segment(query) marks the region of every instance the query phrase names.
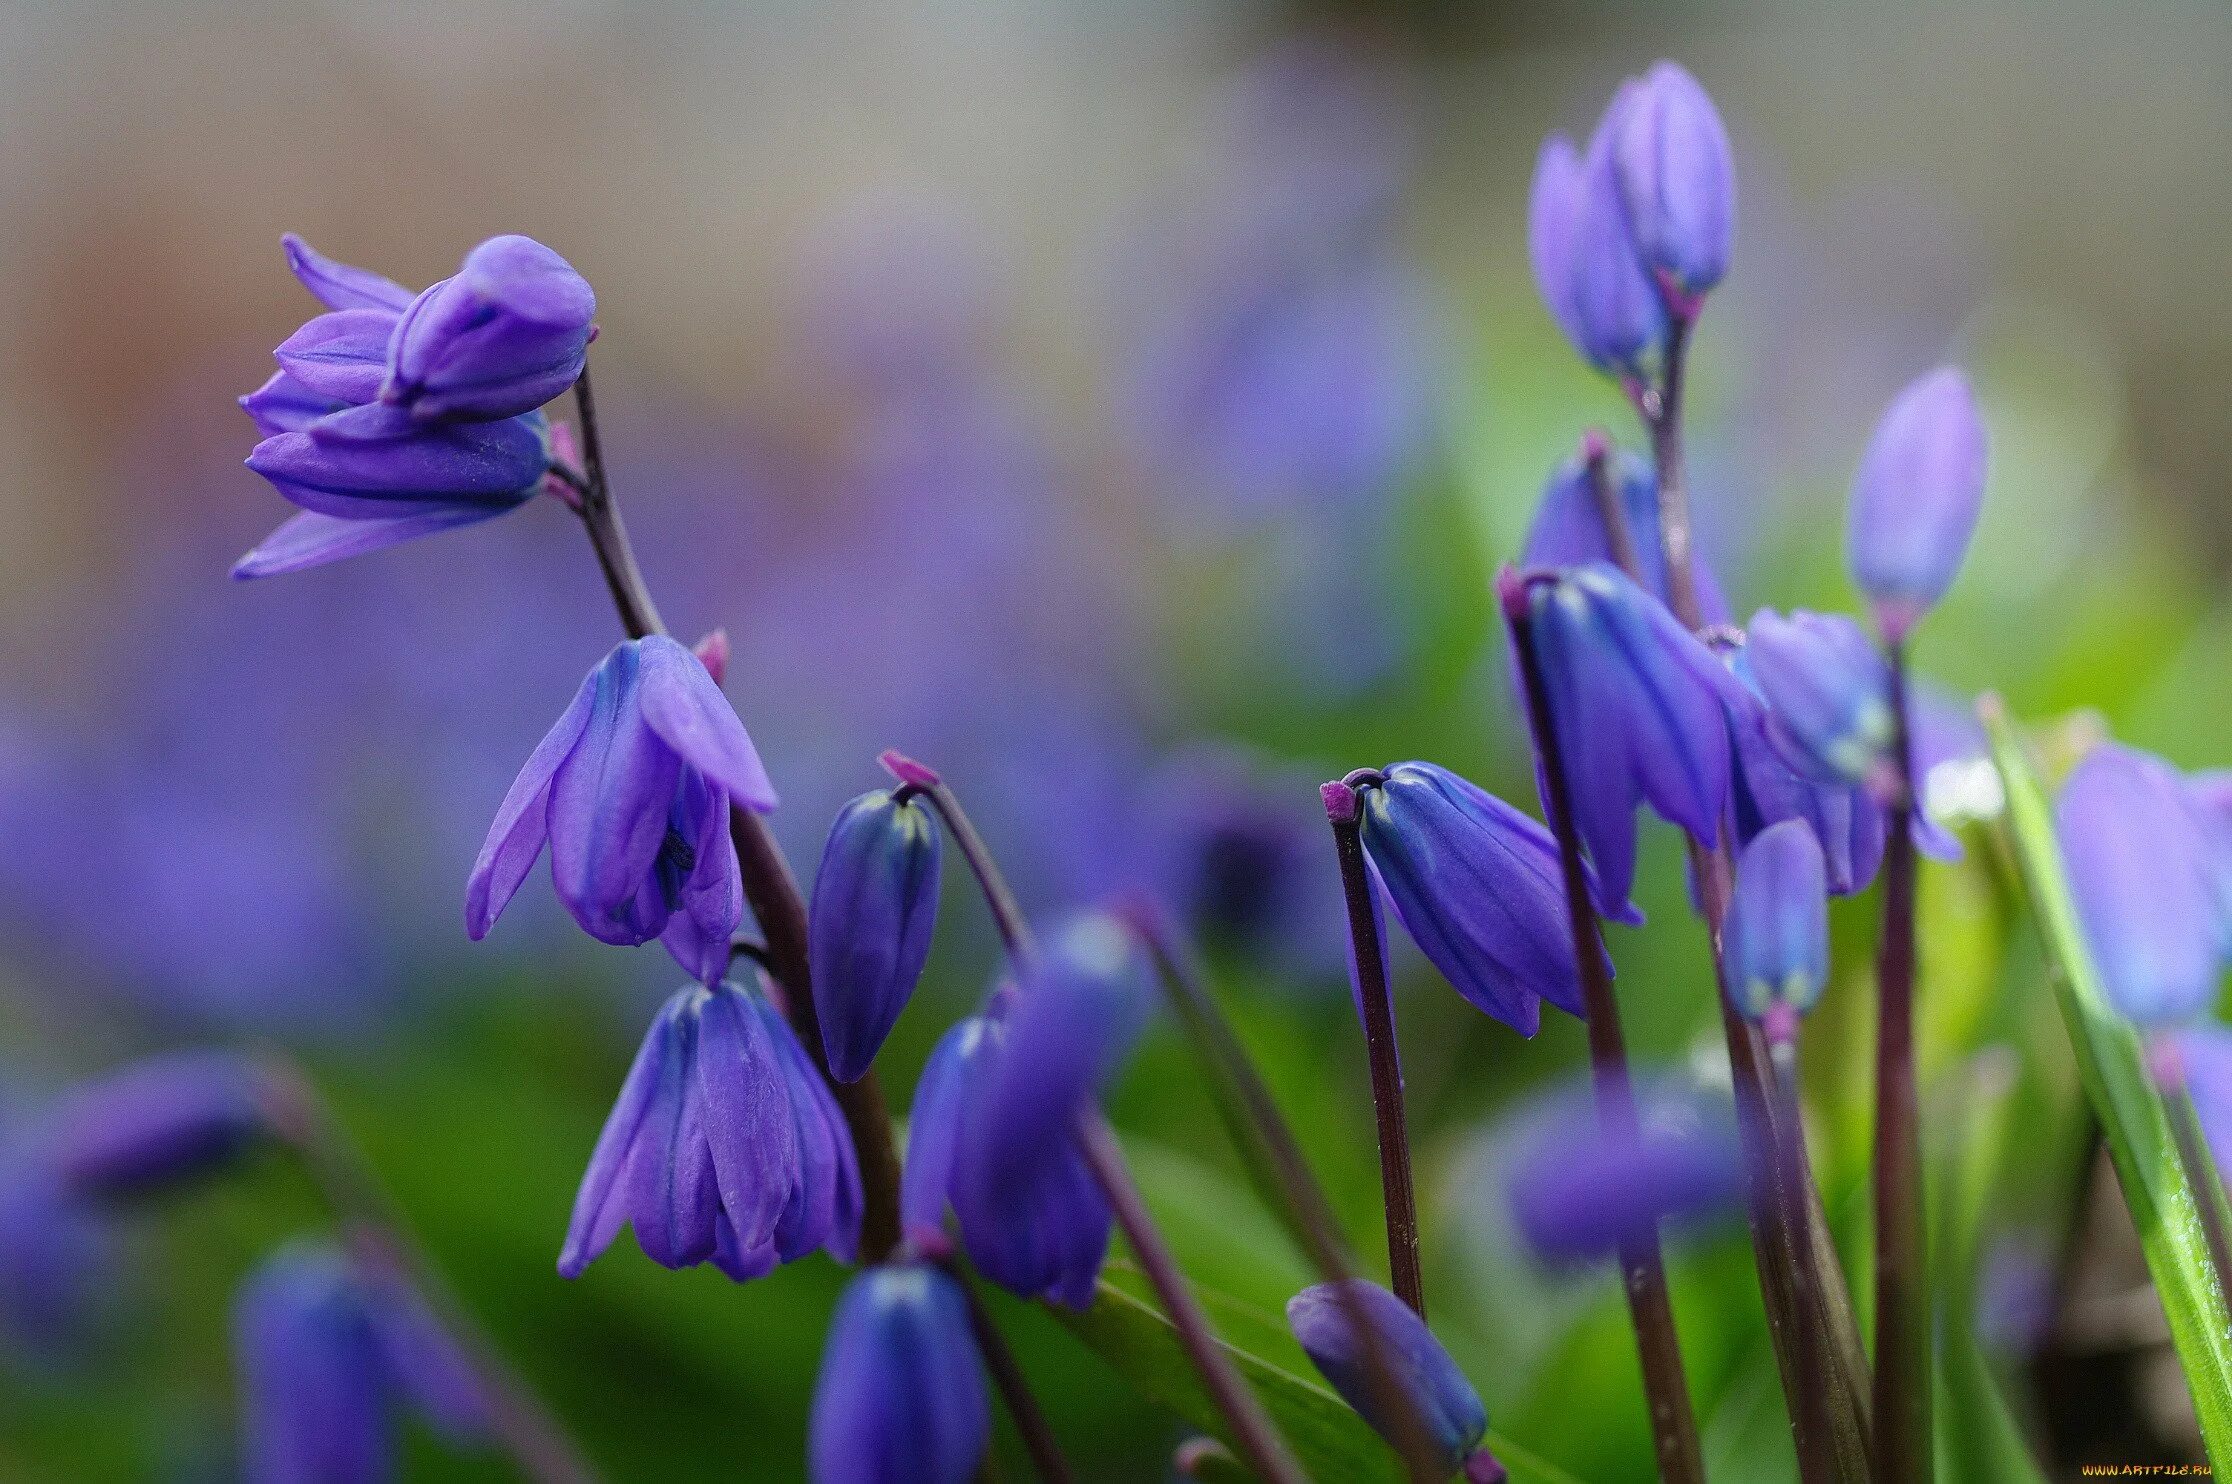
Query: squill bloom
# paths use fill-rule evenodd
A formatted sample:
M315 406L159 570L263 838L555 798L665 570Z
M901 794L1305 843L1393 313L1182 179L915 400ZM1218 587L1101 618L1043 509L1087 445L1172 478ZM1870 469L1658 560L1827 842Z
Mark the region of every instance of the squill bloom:
M226 1051L179 1051L152 1056L78 1086L52 1115L51 1153L60 1176L73 1193L95 1199L126 1198L177 1184L225 1167L240 1158L267 1133L267 1081L261 1068L245 1057Z
M1478 1393L1419 1316L1388 1290L1360 1278L1308 1287L1288 1301L1286 1315L1291 1332L1328 1383L1371 1426L1392 1441L1399 1435L1374 1384L1369 1337L1357 1325L1358 1310L1376 1338L1384 1361L1449 1473L1467 1467L1486 1434L1488 1418ZM1468 1469L1466 1478L1500 1478L1489 1463Z
M1360 831L1367 858L1411 938L1467 1001L1526 1036L1536 1033L1543 998L1576 1017L1584 1012L1556 841L1540 823L1461 777L1433 764L1406 761L1359 781ZM1640 915L1628 907L1620 920L1639 923Z
M1922 376L1898 394L1875 429L1854 480L1849 507L1848 556L1854 579L1873 603L1878 624L1886 639L1897 642L1942 598L1961 566L1978 517L1986 479L1986 435L1968 379L1956 368L1944 367Z
M1770 1041L1788 1041L1795 1032L1798 1018L1813 1009L1826 985L1829 963L1826 869L1822 850L1809 825L1794 818L1767 827L1745 847L1738 861L1733 895L1725 927L1725 955L1731 1001L1744 1017L1765 1024Z
M466 255L456 275L424 290L403 310L387 349L385 375L378 393L381 401L408 409L414 421L486 421L534 411L571 387L583 370L587 346L594 335L595 296L589 284L558 253L526 236L504 235L483 241Z
M1726 130L1709 96L1693 76L1674 62L1661 60L1636 82L1612 147L1619 186L1640 256L1660 281L1671 313L1694 319L1701 297L1719 282L1728 268L1735 228L1735 170Z
M485 936L548 842L553 883L562 902L585 931L602 942L633 946L660 937L684 968L707 984L723 974L743 908L741 874L729 827L730 806L768 813L777 802L763 765L743 725L699 659L671 637L655 635L622 643L587 676L571 705L530 756L501 805L467 883L467 931L475 941Z
M1610 446L1601 432L1589 434L1582 451L1559 466L1547 480L1523 549L1522 566L1529 571L1619 560L1593 485L1591 453L1601 452L1606 480L1624 518L1642 584L1663 602L1669 595L1660 524L1657 480L1651 462L1629 450ZM1701 559L1693 557L1700 608L1707 624L1726 624L1731 613L1719 583Z
M857 1080L871 1067L878 1050L914 991L930 951L939 891L941 836L937 820L919 796L894 789L870 791L845 804L831 828L813 886L809 937L812 989L831 1073L846 1083Z
M2212 1021L2203 1021L2171 1033L2172 1054L2185 1088L2191 1098L2211 1155L2220 1170L2232 1166L2232 1029Z
M1888 669L1879 650L1854 621L1841 615L1795 611L1786 618L1762 608L1752 619L1738 665L1769 709L1769 734L1793 768L1820 782L1847 784L1877 784L1888 766L1896 726L1888 698Z
M972 1108L992 1083L1004 1051L1014 992L1002 989L983 1014L958 1021L938 1042L919 1077L910 1114L901 1199L902 1217L909 1238L928 1251L944 1241L945 1218L950 1205L969 1261L986 1277L1024 1298L1042 1298L1080 1310L1089 1307L1109 1245L1113 1215L1075 1146L1064 1142L1050 1165L1016 1191L985 1200L955 1185L956 1159L963 1131L979 1115Z
M398 1476L397 1444L400 1404L407 1405L453 1442L469 1443L486 1435L488 1398L476 1370L421 1300L393 1278L367 1273L332 1247L304 1244L281 1249L246 1280L234 1303L234 1339L243 1412L243 1473L249 1484L375 1484Z
M660 1010L624 1082L583 1176L558 1265L561 1276L576 1278L631 1223L641 1251L659 1265L678 1269L708 1262L741 1282L821 1248L848 1262L856 1250L863 1195L850 1134L832 1096L783 1016L756 990L725 982L679 990Z
M2125 1015L2142 1024L2176 1023L2206 1011L2216 997L2228 942L2226 915L2218 891L2219 847L2185 779L2160 758L2110 742L2094 748L2072 769L2055 802L2055 824L2077 912L2110 1001Z
M1747 845L1765 829L1785 821L1799 821L1812 831L1824 854L1826 887L1832 895L1850 895L1865 889L1873 880L1882 860L1888 825L1881 805L1864 785L1842 782L1825 782L1793 767L1773 735L1775 723L1767 703L1751 685L1741 642L1723 655L1746 688L1727 707L1732 753L1732 808L1735 836L1740 845Z
M978 1350L970 1329L967 1300L955 1280L935 1267L913 1260L868 1268L850 1281L831 1321L809 1425L810 1475L815 1484L963 1484L975 1476L990 1439L990 1418Z
M1579 1089L1546 1103L1507 1170L1504 1187L1517 1232L1539 1260L1554 1267L1585 1262L1612 1255L1623 1240L1656 1227L1695 1227L1735 1207L1742 1189L1742 1149L1726 1112L1685 1093L1661 1088L1642 1092L1638 1125L1631 1132L1611 1133Z
M1621 184L1615 150L1642 85L1631 79L1620 87L1583 152L1562 132L1547 137L1539 154L1530 197L1528 246L1538 289L1551 314L1574 347L1596 367L1627 377L1640 376L1647 358L1658 349L1668 327L1665 303L1644 262Z

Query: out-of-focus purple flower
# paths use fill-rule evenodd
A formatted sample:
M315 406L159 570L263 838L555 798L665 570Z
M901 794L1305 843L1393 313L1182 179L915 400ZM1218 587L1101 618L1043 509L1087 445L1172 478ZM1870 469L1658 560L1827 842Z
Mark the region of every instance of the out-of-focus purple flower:
M1291 1332L1335 1391L1371 1426L1392 1441L1400 1435L1374 1385L1370 1358L1372 1341L1358 1327L1353 1310L1361 1308L1363 1321L1376 1335L1392 1379L1408 1399L1448 1471L1456 1471L1484 1438L1489 1420L1478 1393L1419 1316L1386 1289L1360 1278L1308 1287L1288 1301L1286 1315Z
M1738 665L1769 707L1769 733L1792 766L1817 781L1849 784L1876 783L1888 762L1896 728L1888 699L1888 671L1881 653L1856 623L1842 615L1794 611L1787 619L1763 608L1752 617Z
M2220 1169L2232 1167L2232 1029L2212 1020L2202 1020L2171 1033L2171 1054L2193 1103L2207 1145Z
M1619 185L1641 257L1660 277L1672 312L1684 318L1694 317L1699 299L1725 276L1732 248L1736 215L1734 162L1726 130L1709 96L1693 76L1675 62L1655 62L1637 84L1613 145Z
M2202 818L2214 865L2213 874L2221 907L2228 921L2232 921L2232 770L2208 770L2187 776L2188 792Z
M2180 775L2160 758L2109 742L2093 749L2072 769L2055 802L2055 824L2077 911L2110 1000L2124 1015L2142 1024L2174 1023L2205 1011L2215 999L2228 942L2227 918L2217 892L2219 857L2205 821Z
M847 1262L856 1252L862 1197L854 1149L841 1113L784 1017L759 992L725 982L684 988L668 1000L655 1019L617 1097L582 1180L558 1265L561 1276L578 1277L626 1225L632 1223L640 1249L661 1266L678 1269L709 1261L740 1282L823 1247Z
M390 1277L367 1273L331 1247L305 1243L282 1248L246 1279L234 1303L234 1343L242 1397L244 1474L251 1484L376 1484L394 1477L398 1403L408 1403L457 1443L472 1442L486 1434L488 1398L477 1372L419 1297Z
M1557 1116L1542 1118L1506 1175L1506 1193L1518 1232L1539 1260L1554 1266L1588 1261L1612 1253L1623 1238L1660 1226L1693 1227L1735 1207L1742 1185L1742 1154L1731 1120L1694 1097L1647 1092L1641 1103L1638 1131L1628 1136L1608 1133L1590 1105L1576 1096Z
M897 790L875 790L847 802L831 828L813 886L809 930L812 989L831 1072L842 1081L855 1081L869 1070L881 1045L915 989L930 951L938 901L942 839L937 819L915 794L900 798Z
M1507 577L1505 603L1526 605L1579 831L1596 869L1600 906L1607 916L1622 916L1634 875L1636 840L1635 808L1642 802L1704 842L1715 841L1730 792L1731 752L1724 710L1741 688L1715 656L1659 602L1610 564L1594 563L1531 579Z
M1638 100L1640 84L1631 78L1616 92L1583 153L1563 132L1547 137L1538 157L1530 198L1529 245L1536 282L1547 307L1574 347L1597 368L1625 376L1640 375L1646 357L1658 347L1668 327L1664 302L1645 265L1620 182L1615 147Z
M851 1280L833 1315L809 1425L809 1467L814 1484L962 1484L973 1477L989 1442L990 1421L978 1350L970 1330L966 1298L953 1278L924 1262L904 1262L871 1267Z
M1109 1244L1113 1216L1076 1147L1065 1140L1053 1160L1012 1191L985 1192L955 1179L964 1130L981 1115L972 1110L995 1080L1004 1049L1011 992L1001 991L985 1013L959 1021L937 1042L918 1080L910 1115L901 1197L903 1221L910 1239L927 1248L943 1241L945 1215L950 1204L970 1261L988 1278L1020 1296L1045 1299L1081 1310L1090 1305Z
M2010 1234L1991 1243L1982 1257L1976 1283L1974 1323L1978 1339L1990 1349L2013 1356L2027 1356L2039 1348L2051 1333L2056 1307L2056 1279L2054 1257L2037 1238Z
M50 1160L11 1141L0 1148L0 1356L39 1364L67 1361L91 1327L101 1296L111 1288L113 1255L107 1233L67 1190Z
M1455 774L1427 762L1395 763L1360 789L1361 833L1368 860L1410 936L1462 996L1478 1008L1529 1037L1539 1028L1541 999L1579 1017L1583 1011L1557 844L1542 824ZM1639 923L1640 914L1624 906L1619 920Z
M157 1054L76 1087L51 1115L51 1152L58 1172L74 1194L95 1199L127 1198L188 1181L225 1167L246 1153L267 1131L268 1080L262 1068L239 1054L216 1049Z
M1729 993L1740 1014L1768 1026L1770 1040L1787 1041L1795 1032L1797 1019L1816 1004L1826 984L1829 966L1826 870L1822 848L1807 823L1792 818L1765 828L1742 850L1725 930Z
M1942 367L1915 380L1894 399L1873 434L1854 480L1849 509L1848 556L1855 581L1873 602L1879 626L1887 639L1899 640L1944 595L1962 563L1978 517L1986 479L1986 435L1968 379L1957 368Z
M594 335L595 295L589 284L559 254L531 238L505 234L484 241L466 254L457 274L426 289L404 310L394 329L379 399L406 408L417 422L500 419L534 411L568 389L582 372L587 346Z
M1598 500L1588 450L1584 450L1555 469L1546 484L1523 550L1522 564L1526 569L1567 567L1599 562L1617 563L1617 555ZM1660 538L1657 480L1650 462L1631 451L1613 447L1606 456L1605 476L1625 518L1643 584L1664 603L1669 597L1664 550ZM1724 624L1731 618L1727 600L1711 569L1693 555L1699 604L1707 624Z
M598 941L629 946L660 937L680 964L702 982L715 982L727 967L731 937L743 914L741 875L729 828L730 805L765 813L776 805L772 786L745 728L700 661L674 639L658 635L623 643L590 672L568 709L531 755L501 805L467 883L467 931L476 941L485 935L549 842L554 889L581 927Z

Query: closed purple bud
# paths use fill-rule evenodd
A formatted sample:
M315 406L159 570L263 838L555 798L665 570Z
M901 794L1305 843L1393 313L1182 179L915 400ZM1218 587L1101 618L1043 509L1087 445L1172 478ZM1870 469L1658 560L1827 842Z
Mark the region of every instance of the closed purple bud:
M1768 732L1791 766L1817 781L1853 784L1873 782L1887 765L1896 725L1888 699L1889 671L1874 642L1847 616L1795 611L1786 619L1764 608L1753 616L1738 664L1768 706Z
M503 801L467 883L467 931L475 941L485 936L548 842L553 884L562 902L586 932L603 942L633 946L660 937L687 971L708 984L726 971L731 937L743 915L741 872L729 827L730 805L765 813L776 805L772 786L744 726L700 661L676 640L657 635L622 643L588 675L568 710L532 754Z
M53 1155L62 1178L75 1193L98 1199L127 1198L193 1179L229 1165L250 1149L266 1131L266 1079L260 1066L237 1054L220 1051L183 1051L152 1056L76 1088L55 1113Z
M832 1319L809 1423L810 1475L815 1484L963 1484L974 1476L988 1446L990 1421L978 1350L970 1330L967 1301L953 1278L924 1263L904 1262L873 1267L857 1275L845 1290Z
M1290 1331L1334 1390L1376 1430L1392 1441L1399 1436L1394 1420L1382 1414L1383 1402L1374 1385L1371 1338L1359 1328L1357 1310L1378 1340L1379 1352L1448 1470L1458 1469L1484 1438L1489 1420L1477 1391L1417 1314L1385 1288L1359 1278L1310 1286L1288 1301L1286 1315Z
M2227 943L2227 925L2217 889L2217 848L2184 780L2161 759L2111 742L2094 748L2073 769L2056 799L2055 821L2075 906L2110 1001L2127 1017L2142 1024L2173 1023L2203 1012L2214 1002Z
M565 391L579 378L594 330L595 296L588 283L557 253L528 237L509 235L488 239L469 252L456 275L425 290L404 310L388 353L381 401L407 408L416 421L493 420L533 411Z
M853 799L841 809L827 839L813 888L809 935L812 989L831 1073L850 1083L865 1074L916 986L930 951L939 893L941 834L933 812L913 794L901 799L897 790L876 790Z
M632 1225L638 1245L654 1262L677 1269L709 1261L740 1282L824 1247L845 1261L856 1252L861 1196L854 1150L840 1111L783 1017L756 991L728 982L682 989L663 1005L632 1065L584 1174L557 1268L563 1277L578 1277L626 1225Z
M1528 570L1575 566L1596 562L1619 562L1595 492L1587 449L1559 466L1546 483L1523 549L1522 564ZM1606 476L1624 517L1643 585L1663 602L1669 598L1664 552L1659 536L1658 488L1655 473L1649 461L1628 450L1611 448L1606 455ZM1693 555L1699 604L1706 624L1723 624L1731 619L1727 600L1713 574Z
M1621 87L1583 154L1562 133L1548 137L1539 156L1530 199L1530 254L1541 296L1571 343L1598 369L1638 375L1645 355L1658 345L1667 328L1664 302L1644 266L1619 185L1612 145L1635 98L1635 83Z
M1369 862L1413 940L1468 1002L1526 1036L1536 1033L1542 998L1578 1017L1583 1011L1557 844L1542 824L1464 779L1431 763L1407 762L1390 766L1379 781L1361 788L1362 838ZM1640 921L1631 908L1623 920Z
M1986 435L1970 384L1960 370L1946 366L1918 378L1895 398L1874 431L1853 483L1849 512L1848 556L1855 581L1873 602L1879 626L1888 640L1901 638L1945 594L1962 563L1978 517L1986 479Z
M1518 1232L1538 1259L1552 1266L1583 1262L1610 1255L1624 1239L1659 1226L1694 1227L1734 1208L1742 1189L1742 1151L1728 1120L1683 1098L1661 1097L1645 1102L1637 1130L1623 1135L1608 1133L1592 1104L1576 1099L1562 1117L1545 1122L1508 1170L1506 1192Z
M1614 148L1619 183L1637 245L1645 262L1660 275L1675 314L1694 318L1697 300L1727 273L1735 228L1735 172L1729 140L1717 110L1699 82L1678 64L1661 60L1646 72L1622 121Z
M1635 808L1642 802L1705 843L1715 842L1730 793L1731 752L1724 710L1741 688L1710 650L1660 603L1612 565L1594 563L1511 586L1506 602L1526 604L1578 829L1596 869L1599 906L1608 916L1623 916L1634 875L1636 840Z
M1811 1010L1825 987L1829 966L1826 869L1823 852L1810 827L1799 820L1786 820L1763 829L1742 851L1726 925L1726 959L1731 1001L1747 1019L1784 1021Z

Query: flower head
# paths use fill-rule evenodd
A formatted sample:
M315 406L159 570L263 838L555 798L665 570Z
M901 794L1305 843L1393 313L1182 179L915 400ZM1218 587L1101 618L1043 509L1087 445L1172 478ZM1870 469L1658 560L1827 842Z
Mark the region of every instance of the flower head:
M1562 132L1547 138L1539 154L1530 197L1528 245L1538 289L1557 323L1577 350L1600 370L1639 376L1646 357L1659 346L1667 327L1665 303L1646 269L1621 185L1614 148L1638 99L1639 84L1630 79L1616 94L1583 152Z
M590 286L557 252L525 236L505 235L483 241L466 255L457 274L426 289L405 308L395 326L378 395L383 402L408 409L415 421L491 420L532 412L568 389L580 376L594 328L596 298Z
M1915 380L1895 398L1874 431L1854 480L1849 509L1848 556L1855 581L1871 600L1885 637L1898 640L1942 597L1960 568L1977 520L1986 479L1986 435L1969 381L1957 368L1943 367Z
M1833 895L1850 895L1865 889L1875 877L1883 856L1887 825L1883 807L1865 786L1843 782L1825 782L1793 767L1775 736L1776 724L1768 704L1751 685L1741 642L1723 655L1746 688L1727 708L1732 750L1732 798L1735 835L1740 845L1747 845L1764 830L1783 821L1799 821L1810 829L1823 852L1827 890Z
M1664 603L1669 597L1666 563L1659 538L1658 480L1650 463L1630 450L1606 447L1603 433L1592 433L1582 451L1555 469L1545 485L1524 546L1522 564L1528 570L1617 561L1618 557L1595 491L1594 454L1601 454L1605 480L1624 517L1643 585ZM1707 624L1727 623L1731 612L1718 582L1702 560L1693 556L1700 608Z
M1607 1129L1591 1101L1576 1094L1555 1099L1543 1108L1506 1175L1506 1193L1518 1232L1538 1259L1553 1266L1590 1261L1612 1253L1625 1238L1655 1226L1701 1224L1734 1207L1742 1188L1742 1154L1733 1126L1724 1113L1685 1093L1659 1089L1642 1097L1638 1127L1618 1134Z
M1725 927L1727 972L1732 1002L1747 1019L1767 1021L1771 1039L1788 1040L1797 1019L1818 1001L1828 976L1827 876L1823 852L1810 826L1793 818L1765 828L1745 847L1738 863L1734 892Z
M183 1181L231 1164L267 1133L266 1078L260 1066L237 1054L223 1051L181 1051L152 1056L77 1087L53 1114L52 1152L58 1171L73 1193L94 1198L128 1197Z
M1767 704L1769 734L1792 767L1816 781L1849 785L1875 782L1888 764L1896 724L1888 698L1889 674L1883 657L1860 627L1846 616L1795 611L1786 619L1764 608L1753 616L1737 666Z
M526 762L499 809L468 882L467 931L475 941L485 936L548 842L553 883L562 902L586 932L603 942L633 946L660 937L685 969L709 984L723 974L743 907L740 869L729 829L730 806L767 813L776 797L749 735L699 659L670 637L655 635L622 643L586 677L573 702Z
M990 1420L977 1347L971 1333L966 1299L953 1277L921 1262L901 1262L868 1268L852 1280L838 1304L827 1339L809 1426L810 1474L816 1484L962 1484L974 1476L989 1441Z
M1287 1302L1288 1328L1335 1391L1376 1430L1392 1440L1399 1435L1372 1383L1371 1340L1359 1327L1358 1315L1376 1337L1388 1367L1449 1471L1457 1470L1485 1438L1488 1419L1479 1394L1417 1314L1383 1287L1359 1278L1309 1287Z
M1666 291L1670 309L1686 318L1695 315L1698 299L1720 281L1728 267L1735 227L1735 172L1728 136L1710 97L1691 74L1674 62L1661 60L1637 82L1612 147L1619 186L1639 252Z
M850 800L840 811L828 837L812 891L809 938L812 990L832 1074L849 1083L864 1075L914 990L930 951L939 891L941 836L936 818L916 794L879 789Z
M654 1262L676 1270L708 1261L741 1282L823 1247L848 1262L856 1251L862 1196L854 1149L841 1113L784 1017L757 991L727 982L681 989L661 1008L627 1076L583 1177L558 1265L561 1275L576 1278L631 1223L639 1246Z

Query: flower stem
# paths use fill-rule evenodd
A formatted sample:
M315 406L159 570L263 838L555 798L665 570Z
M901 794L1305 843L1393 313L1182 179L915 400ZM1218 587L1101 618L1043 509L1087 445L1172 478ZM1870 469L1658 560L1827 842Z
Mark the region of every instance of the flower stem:
M1806 1230L1809 1181L1804 1154L1802 1114L1796 1084L1796 1045L1795 1038L1770 1044L1774 1086L1773 1121L1781 1127L1768 1141L1776 1167L1764 1174L1780 1201L1787 1230L1795 1234ZM1805 1343L1793 1347L1797 1385L1787 1398L1794 1416L1793 1432L1803 1484L1842 1484L1835 1451L1821 1344ZM1809 1260L1810 1244L1801 1245L1789 1270L1793 1309L1802 1316L1813 1306L1812 1289L1820 1280L1817 1264Z
M1665 350L1663 380L1643 409L1653 453L1658 489L1661 543L1666 564L1670 605L1679 619L1694 631L1703 625L1698 596L1687 494L1682 419L1690 323L1678 316L1670 324Z
M1079 1119L1076 1132L1077 1146L1194 1365L1200 1373L1212 1400L1231 1425L1234 1448L1265 1484L1305 1484L1306 1478L1213 1331L1190 1287L1146 1209L1111 1128L1098 1110L1087 1110Z
M1034 938L1026 917L992 853L950 786L933 770L889 750L879 759L902 783L896 794L902 798L914 792L928 799L963 856L977 882L1009 958L1019 966L1034 952Z
M1415 1196L1400 1063L1391 994L1373 894L1375 890L1363 852L1356 786L1348 781L1325 784L1323 791L1343 883L1374 1103L1392 1292L1421 1317L1425 1317Z
M786 1011L805 1051L832 1091L851 1132L862 1179L864 1202L860 1247L863 1262L881 1262L899 1242L899 1202L900 1168L886 1104L873 1071L848 1084L830 1075L811 990L806 905L789 866L764 818L751 810L731 808L731 831L739 857L744 896L764 935L767 962L782 989ZM574 386L580 414L588 491L579 512L626 633L633 639L666 632L635 557L607 477L587 368Z
M443 1281L431 1259L417 1243L362 1152L346 1134L309 1078L290 1059L267 1060L271 1123L317 1187L353 1259L365 1269L403 1280L432 1308L463 1351L485 1392L491 1432L533 1484L594 1484L601 1476L567 1429L499 1350Z
M992 1318L970 1272L959 1261L948 1259L940 1264L961 1289L967 1305L971 1329L981 1357L1043 1484L1069 1484L1072 1475L1048 1422L1018 1362Z
M1593 429L1584 437L1585 469L1590 491L1606 533L1608 548L1615 562L1630 578L1648 589L1631 529L1620 493L1614 483L1610 466L1610 440L1601 430Z
M1514 589L1505 607L1517 650L1535 744L1541 763L1552 827L1558 843L1574 953L1581 983L1593 1087L1600 1120L1613 1138L1627 1143L1639 1137L1638 1117L1621 1024L1585 874L1579 837L1574 825L1570 790L1523 587ZM1661 1478L1671 1484L1700 1484L1704 1477L1702 1456L1655 1223L1639 1223L1619 1240L1618 1257L1637 1342Z

